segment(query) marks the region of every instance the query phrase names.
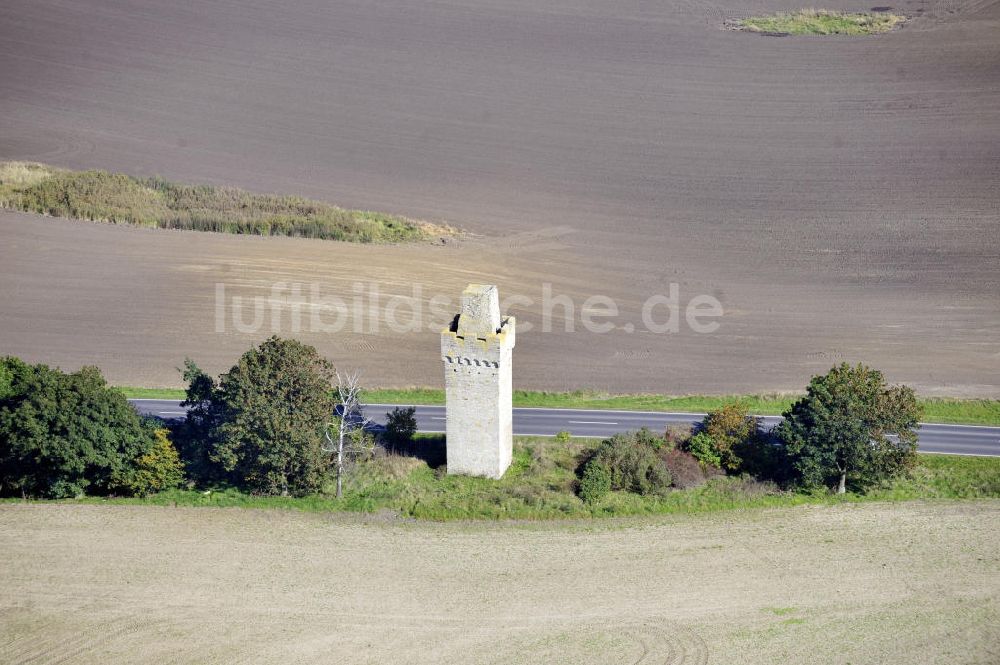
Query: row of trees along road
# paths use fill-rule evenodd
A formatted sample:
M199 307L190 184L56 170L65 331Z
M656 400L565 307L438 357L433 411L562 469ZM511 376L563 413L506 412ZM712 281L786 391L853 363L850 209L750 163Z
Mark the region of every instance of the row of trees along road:
M783 421L771 432L764 432L758 418L751 415L744 404L733 402L707 414L694 435L685 442L685 448L703 463L733 474L745 473L785 484L809 488L825 486L844 494L849 484L860 490L885 481L904 471L914 463L921 410L914 393L908 386L888 386L882 372L860 364L855 366L844 363L834 367L826 374L813 377L804 395L783 414Z
M107 386L99 371L90 366L72 374L7 357L0 362L0 495L62 497L84 494L145 494L178 485L184 474L190 484L202 487L233 486L254 494L303 495L319 491L334 476L339 497L343 493L343 472L352 459L369 453L375 444L362 410L359 375L339 373L312 346L274 336L243 354L235 366L215 379L189 360L185 364L187 419L174 425L169 438L162 422L140 418L119 391ZM759 422L737 403L709 414L698 433L684 440L678 449L696 457L704 465L806 487L825 485L844 493L849 485L859 489L897 474L914 460L919 410L913 391L905 386L888 386L881 372L861 365L842 364L811 380L806 395L785 412L785 420L773 433L762 432ZM389 447L411 437L416 427L412 409L394 411L383 439ZM604 463L613 471L622 451L621 447L605 446ZM631 466L656 470L648 454Z

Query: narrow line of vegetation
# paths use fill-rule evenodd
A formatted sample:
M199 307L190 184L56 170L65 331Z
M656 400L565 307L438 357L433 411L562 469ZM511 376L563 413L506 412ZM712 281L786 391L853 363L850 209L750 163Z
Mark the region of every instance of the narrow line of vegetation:
M34 163L0 162L0 208L39 214L100 222L148 227L266 236L285 236L367 243L386 243L425 240L454 235L454 229L383 213L343 209L327 203L291 196L257 194L231 187L177 184L157 177L143 178L97 170L71 171Z
M693 413L705 413L732 402L744 403L750 412L759 415L779 415L788 410L802 394L698 395L676 396L652 394L617 394L589 391L551 392L518 390L513 393L513 406L518 407L591 409ZM925 422L1000 426L1000 400L925 397L917 399L923 410L923 418ZM370 403L412 405L445 405L445 392L439 388L377 388L364 391L365 400ZM185 389L130 387L120 387L128 398L149 399L184 400Z
M599 440L575 440L564 445L544 438L516 437L514 464L501 481L444 474L442 467L434 468L419 458L397 455L381 455L355 465L341 499L337 499L332 480L319 492L305 496L262 496L231 487L212 490L175 489L138 497L81 497L71 502L197 507L231 507L265 509L286 509L313 512L348 512L371 513L390 511L406 518L441 520L482 519L562 519L673 514L693 514L723 511L866 502L1000 498L1000 458L987 458L922 455L909 473L864 493L849 492L841 495L820 489L806 492L782 489L775 484L742 477L716 475L700 482L698 486L645 495L626 491L611 491L588 503L575 493L577 460L599 446ZM418 437L417 442L430 447L444 444L441 438Z
M735 23L735 28L758 33L794 35L867 35L888 32L905 20L905 17L887 12L852 13L815 9L805 9L795 12L745 18Z
M139 417L119 390L108 387L97 367L70 373L9 357L0 359L0 496L17 500L130 501L163 505L225 505L344 511L390 511L396 515L433 519L538 519L694 512L850 501L977 498L1000 498L1000 459L917 456L916 441L921 409L911 388L888 384L880 371L861 365L840 364L811 380L804 394L789 407L779 428L767 428L739 401L709 411L698 424L620 432L604 440L557 437L517 437L512 465L500 480L448 475L445 437L417 434L413 408L389 408L385 428L364 428L363 404L354 398L355 376L336 371L311 345L273 337L246 351L231 369L215 378L188 359L184 365L188 419L168 422Z

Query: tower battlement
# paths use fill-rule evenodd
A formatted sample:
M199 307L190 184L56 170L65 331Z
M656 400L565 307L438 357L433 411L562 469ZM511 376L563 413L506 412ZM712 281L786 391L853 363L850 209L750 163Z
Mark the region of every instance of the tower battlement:
M500 478L510 464L512 455L512 382L511 365L512 351L515 341L515 317L501 318L497 288L492 285L471 284L462 292L462 309L450 326L441 333L441 351L445 372L447 416L447 466L449 474L462 474Z

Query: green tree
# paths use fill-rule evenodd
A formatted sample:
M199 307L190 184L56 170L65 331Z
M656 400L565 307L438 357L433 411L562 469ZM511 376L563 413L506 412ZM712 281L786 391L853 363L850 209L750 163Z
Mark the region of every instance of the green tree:
M759 419L749 414L747 406L741 402L729 402L717 409L709 412L702 421L701 429L710 439L714 454L719 460L716 465L729 472L737 471L741 466L742 461L738 453L740 447L759 436Z
M417 431L417 424L414 407L397 407L386 414L387 418L384 436L389 446L406 446L411 442Z
M914 461L920 408L912 390L905 386L888 386L881 372L860 364L853 366L844 363L834 367L825 375L813 377L807 389L807 395L791 406L777 432L793 461L794 467L806 485L836 485L838 493L845 493L848 480L862 488L892 477Z
M184 379L187 383L186 396L182 406L187 408L187 415L185 419L171 422L172 438L186 471L186 475L201 484L213 483L225 478L225 472L212 458L217 433L223 414L220 401L216 393L217 385L215 379L200 369L189 357L181 371Z
M176 487L183 481L183 468L177 451L168 437L168 429L158 427L153 434L153 440L148 450L137 458L133 464L128 465L112 474L112 484L115 489L131 495L142 496Z
M24 363L18 359L13 357L0 358L0 400L4 399L12 393L12 386L14 379L14 375L18 368L24 366Z
M335 406L331 391L332 366L312 347L296 341L271 337L258 347L252 348L214 386L194 365L190 366L189 404L193 398L210 450L207 458L220 469L230 481L248 491L265 494L306 494L319 489L330 464L330 455L323 450L324 437Z
M44 365L28 365L16 359L6 357L1 363L6 383L0 403L0 493L51 498L71 497L86 494L104 494L112 491L116 475L125 473L139 458L150 450L153 442L153 427L142 420L120 391L109 388L97 367L88 367L68 374Z

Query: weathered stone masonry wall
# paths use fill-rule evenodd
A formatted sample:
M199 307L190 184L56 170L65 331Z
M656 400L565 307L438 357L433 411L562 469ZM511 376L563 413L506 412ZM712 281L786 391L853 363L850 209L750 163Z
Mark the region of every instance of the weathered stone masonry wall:
M442 332L442 359L444 363L447 406L447 465L449 474L463 474L500 478L510 465L512 455L511 364L515 325L514 317L500 321L495 288L471 285L463 294L463 311L455 325ZM500 324L491 332L490 328L495 322ZM464 316L474 320L462 320Z

